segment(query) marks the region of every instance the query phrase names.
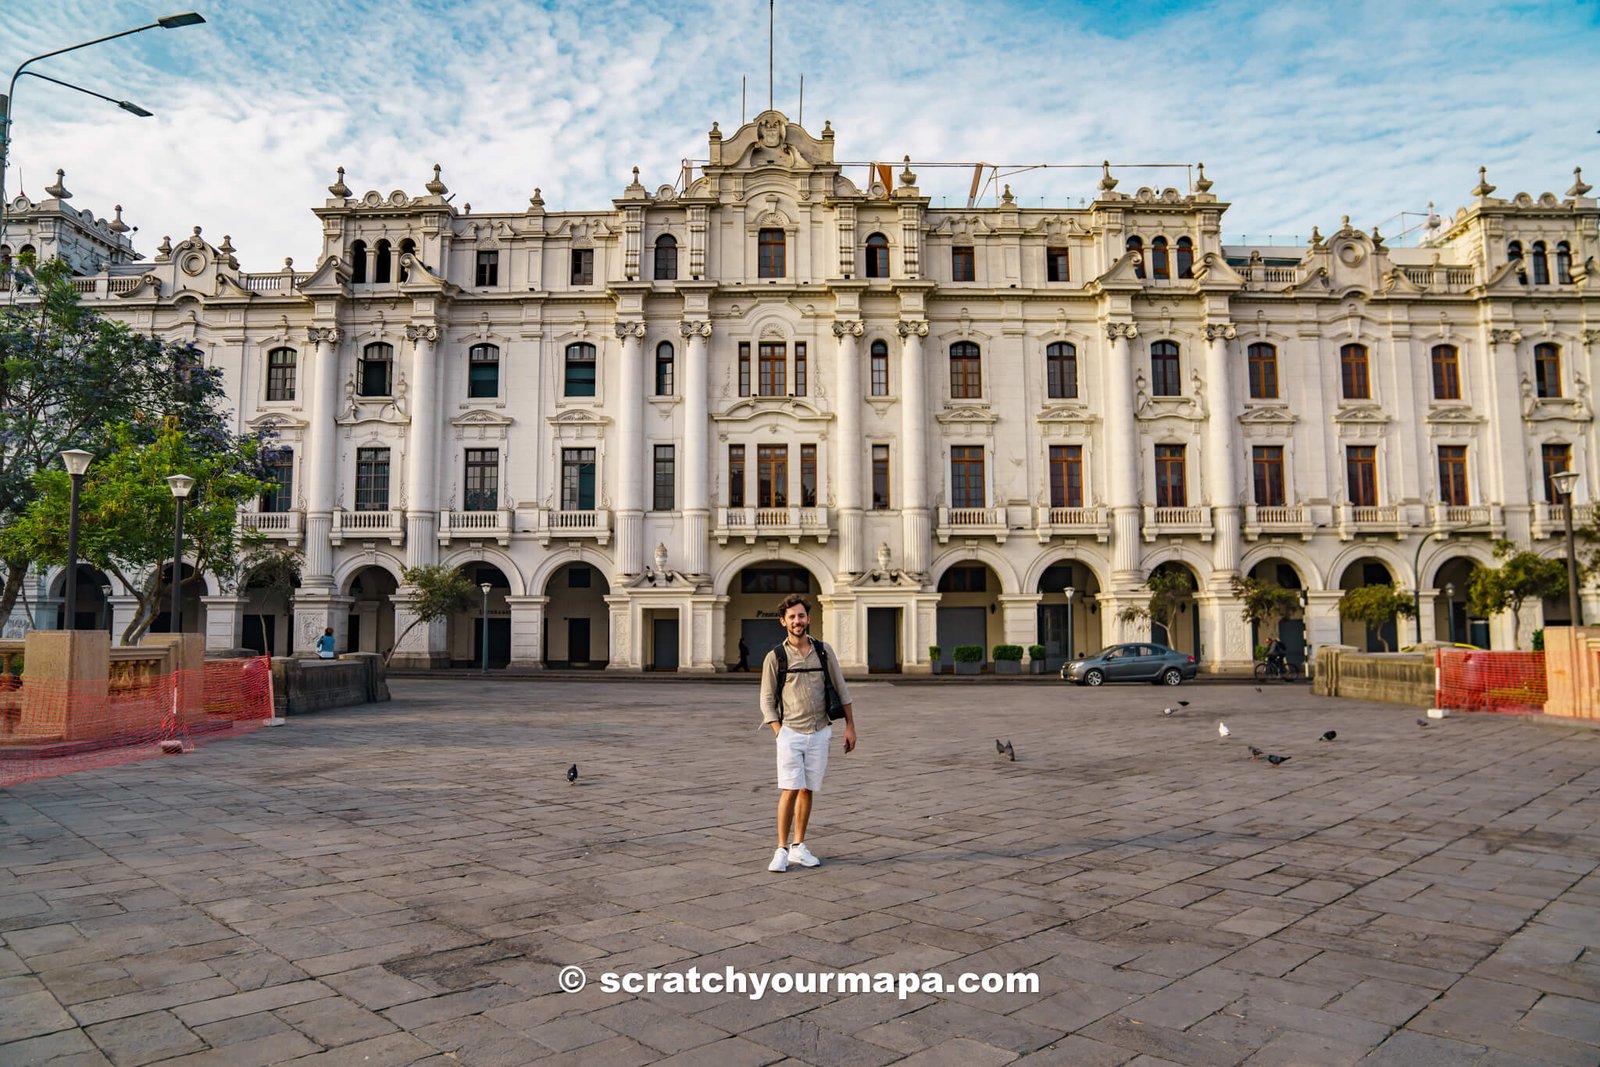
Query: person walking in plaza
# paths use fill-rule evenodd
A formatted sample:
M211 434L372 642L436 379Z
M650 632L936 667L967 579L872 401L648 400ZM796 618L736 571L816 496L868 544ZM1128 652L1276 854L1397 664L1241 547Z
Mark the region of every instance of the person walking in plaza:
M784 873L791 862L815 868L821 861L809 850L805 838L814 795L822 786L835 719L844 718L843 749L848 754L857 745L851 698L836 656L822 641L809 637L809 603L801 594L790 595L779 604L778 613L786 633L785 640L767 654L763 664L760 704L764 724L775 733L779 796L777 816L778 846L767 869Z
M749 672L750 668L749 663L749 655L750 651L745 639L741 636L738 641L738 661L735 669L740 672Z

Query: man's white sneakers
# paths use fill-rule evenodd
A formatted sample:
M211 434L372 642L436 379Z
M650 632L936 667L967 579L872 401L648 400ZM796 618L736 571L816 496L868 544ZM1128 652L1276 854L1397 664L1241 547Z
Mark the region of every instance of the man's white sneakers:
M815 867L820 864L820 860L814 856L803 842L798 842L790 845L787 852L788 861L798 863L806 867Z
M784 872L788 869L789 853L785 848L780 847L776 849L772 859L768 867L769 871L779 873Z

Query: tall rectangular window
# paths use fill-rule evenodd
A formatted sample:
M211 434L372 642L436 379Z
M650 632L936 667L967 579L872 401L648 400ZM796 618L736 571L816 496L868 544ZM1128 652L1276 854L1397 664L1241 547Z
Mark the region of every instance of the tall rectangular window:
M787 506L788 479L787 468L787 445L757 445L757 493L756 506L760 508L775 508Z
M477 251L476 256L476 286L481 287L497 286L498 282L498 269L499 255L498 251Z
M805 396L807 392L807 345L803 342L795 342L794 370L795 381L794 390L794 396Z
M1252 461L1255 504L1259 506L1282 507L1286 502L1282 446L1257 446L1253 448Z
M1368 356L1368 351L1364 345L1356 344L1348 344L1341 347L1341 379L1342 397L1347 400L1367 400L1371 398Z
M1178 396L1182 393L1179 348L1175 342L1167 341L1157 341L1151 344L1151 360L1152 372L1151 391L1153 396Z
M1571 446L1567 444L1544 444L1541 448L1542 471L1545 501L1549 503L1565 503L1565 498L1558 490L1552 476L1570 470L1571 458Z
M1267 343L1256 343L1248 346L1247 352L1248 364L1249 396L1253 399L1279 399L1278 372L1275 346Z
M1559 346L1549 343L1542 343L1535 346L1534 353L1536 394L1541 399L1559 398L1563 395L1561 379L1560 354Z
M1358 507L1378 507L1378 494L1375 446L1347 446L1347 490L1351 505Z
M986 495L984 481L984 452L982 446L952 446L950 453L952 493L951 506L957 508L982 508L986 506Z
M565 356L564 395L570 397L594 397L596 393L596 349L594 345L586 343L575 343L567 346Z
M765 279L777 279L786 277L786 234L781 228L760 229L758 236L758 277Z
M654 450L653 475L653 511L671 511L675 509L675 462L674 445L655 445Z
M800 478L801 506L814 507L817 501L817 446L813 444L801 444L800 449Z
M365 346L357 367L358 395L365 397L387 397L392 395L393 348L389 343L375 342Z
M738 380L739 396L746 397L751 395L751 346L749 342L740 342L738 346Z
M663 341L657 346L655 368L655 396L673 396L674 386L675 353L672 343Z
M786 344L762 341L759 345L759 395L769 397L786 395L786 363L787 359Z
M1049 462L1051 508L1082 508L1083 490L1082 447L1077 445L1067 446L1051 446L1049 450Z
M890 447L886 444L873 444L871 451L872 473L872 510L889 510L891 495Z
M956 342L950 349L951 395L952 399L981 399L981 354L978 346L970 342Z
M1441 503L1451 506L1463 507L1469 505L1469 496L1467 474L1467 447L1458 445L1440 445L1438 451L1438 460Z
M498 452L494 449L466 449L465 454L465 488L463 509L467 511L490 511L498 508Z
M594 278L594 249L572 249L571 254L571 285L584 285L593 284Z
M880 340L872 343L870 351L870 391L872 396L889 396L888 345Z
M1461 400L1459 364L1458 349L1452 345L1438 345L1433 347L1431 354L1433 394L1435 400Z
M746 492L745 450L744 444L730 444L728 451L728 507L741 508L745 506Z
M493 398L498 396L499 384L499 350L497 346L489 344L475 344L469 350L468 375L468 398Z
M1156 507L1187 507L1186 482L1186 445L1156 445Z
M278 448L267 454L263 481L265 485L261 498L260 508L263 512L280 513L293 510L293 450L286 448Z
M953 246L952 251L952 280L958 282L975 281L975 250L973 246Z
M1069 343L1057 342L1046 346L1047 381L1047 397L1053 399L1077 398L1078 394L1078 366L1075 346Z
M562 486L561 509L565 511L587 511L595 509L596 450L591 448L577 449L563 449L562 454Z
M1064 282L1070 280L1069 270L1068 249L1060 247L1047 248L1046 254L1047 280L1053 282Z
M358 448L357 457L357 473L355 493L355 511L383 511L389 508L389 469L390 449L381 447Z
M268 356L268 376L267 401L294 401L296 393L296 376L297 354L293 348L278 348L271 351Z

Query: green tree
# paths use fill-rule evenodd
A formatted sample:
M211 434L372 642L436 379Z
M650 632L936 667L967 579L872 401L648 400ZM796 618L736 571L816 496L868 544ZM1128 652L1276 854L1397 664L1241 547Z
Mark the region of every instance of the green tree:
M166 605L170 590L175 505L165 477L182 472L196 479L184 509L184 557L193 569L184 582L201 582L207 572L219 576L227 586L238 572L240 546L235 515L240 504L258 495L265 486L254 474L257 445L245 440L234 454L202 454L191 448L181 430L161 429L151 443L141 443L133 426L112 427L107 452L91 466L82 487L79 549L81 560L110 574L138 598L135 614L120 640L135 644ZM18 518L0 532L0 555L55 566L66 565L70 480L62 469L45 469L34 474L34 498Z
M1525 549L1519 549L1509 541L1501 540L1494 545L1494 556L1502 563L1497 567L1476 567L1469 581L1469 609L1476 615L1487 617L1506 611L1512 614L1514 647L1520 649L1520 637L1515 626L1526 599L1562 598L1566 596L1568 587L1565 558L1549 559Z
M1236 578L1232 582L1233 592L1241 601L1241 616L1248 623L1254 625L1265 635L1278 635L1278 622L1300 607L1300 591L1283 587L1275 583L1250 577Z
M1348 591L1340 598L1339 613L1342 619L1362 623L1375 631L1386 652L1391 650L1382 634L1382 628L1401 617L1412 617L1415 613L1411 599L1395 590L1391 584L1362 586Z
M138 334L124 325L107 320L81 304L68 267L58 259L39 264L24 255L12 276L11 302L0 309L0 530L19 521L47 484L35 478L41 471L61 469L59 451L77 446L96 453L98 466L118 444L112 428L122 427L128 440L151 445L169 425L183 431L189 452L213 456L237 451L237 442L228 430L220 371L206 367L197 348ZM0 621L10 616L31 564L48 561L19 554L27 540L13 540L0 561Z
M1194 591L1194 582L1188 571L1181 567L1164 564L1154 569L1143 584L1151 593L1146 605L1136 605L1125 608L1118 614L1125 623L1149 618L1153 625L1160 625L1170 643L1172 628L1183 606L1188 603Z
M298 550L281 546L253 530L244 534L240 570L236 583L240 591L259 590L262 607L276 595L292 606L295 591L299 586L304 558ZM264 644L267 639L266 613L256 612ZM265 650L271 652L270 645Z
M475 606L479 590L457 569L443 565L435 564L402 569L402 580L414 590L411 605L413 620L395 639L394 644L385 658L386 664L391 660L406 636L419 625L447 619L463 611L469 611Z

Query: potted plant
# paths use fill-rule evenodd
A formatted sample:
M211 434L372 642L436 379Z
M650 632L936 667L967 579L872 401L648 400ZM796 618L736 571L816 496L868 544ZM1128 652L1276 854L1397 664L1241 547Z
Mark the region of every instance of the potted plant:
M953 650L953 657L955 668L955 673L959 675L975 675L980 673L984 657L984 648L980 645L957 645Z
M992 647L992 657L996 674L1019 674L1024 651L1023 646L1014 644L1002 644Z
M936 674L941 674L943 669L942 658L942 648L938 645L930 645L928 649L931 673Z
M1046 670L1046 648L1040 644L1031 644L1028 649L1030 673L1035 674L1043 674Z

